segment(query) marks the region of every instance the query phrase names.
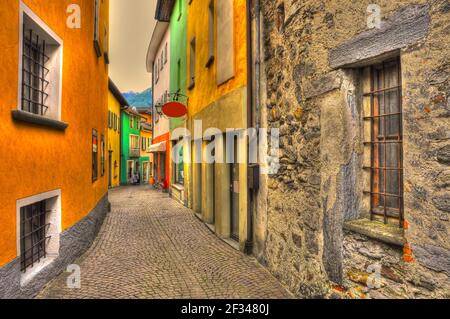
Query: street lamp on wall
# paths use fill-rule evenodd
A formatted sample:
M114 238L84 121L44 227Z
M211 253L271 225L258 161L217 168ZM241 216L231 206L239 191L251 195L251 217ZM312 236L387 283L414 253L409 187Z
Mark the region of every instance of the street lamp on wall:
M155 109L155 110L159 116L162 116L163 114L162 110L163 104L158 102L157 104L156 102Z
M187 96L180 93L180 89L175 93L166 93L163 100L156 103L154 108L156 113L158 114L158 118L164 116L170 118L177 118L185 116L187 113L187 106L189 98Z

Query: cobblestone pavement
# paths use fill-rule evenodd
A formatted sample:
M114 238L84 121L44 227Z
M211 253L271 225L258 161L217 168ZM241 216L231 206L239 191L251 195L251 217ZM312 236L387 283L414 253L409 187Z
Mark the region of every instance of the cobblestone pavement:
M281 286L275 278L254 259L235 250L217 237L185 207L171 199L166 195L152 190L146 186L139 187L125 187L112 190L109 196L112 207L112 211L106 218L98 237L88 251L76 262L81 268L81 289L67 289L66 284L68 273L64 273L54 280L39 294L38 298L192 298L291 298L290 294Z

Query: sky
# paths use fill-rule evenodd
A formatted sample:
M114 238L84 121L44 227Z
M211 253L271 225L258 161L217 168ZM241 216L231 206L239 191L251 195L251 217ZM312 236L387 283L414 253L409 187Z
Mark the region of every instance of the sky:
M154 16L157 0L110 0L110 67L109 76L122 92L127 92L131 91L140 92L151 86L151 76L146 69L146 54L155 23Z

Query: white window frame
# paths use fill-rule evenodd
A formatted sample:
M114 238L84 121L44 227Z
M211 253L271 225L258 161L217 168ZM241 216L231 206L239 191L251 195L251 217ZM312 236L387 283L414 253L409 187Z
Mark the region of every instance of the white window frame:
M48 105L50 112L48 116L43 116L56 120L61 121L62 89L63 61L63 40L40 18L25 4L20 0L19 23L19 52L18 75L18 99L17 108L19 111L23 111L22 104L22 93L23 71L23 32L24 34L23 26L25 19L25 15L38 27L49 37L56 43L56 51L51 55L51 59L47 62L51 71L49 74L49 99L52 103Z
M130 142L129 140L130 145L130 149L138 149L140 150L141 149L141 145L140 142L141 144L140 136L138 135L132 134L128 135L130 136ZM137 148L133 148L132 145L132 139L133 137L137 137L137 143L138 147Z
M46 246L46 253L47 257L43 259L32 267L28 268L25 273L22 274L20 280L21 286L25 285L30 281L46 267L52 263L59 255L60 241L60 236L62 229L61 214L62 210L61 197L61 189L55 190L35 195L25 198L16 201L16 246L17 256L21 257L21 208L43 201L47 201L47 210L49 210L47 221L50 225L47 235L52 237Z

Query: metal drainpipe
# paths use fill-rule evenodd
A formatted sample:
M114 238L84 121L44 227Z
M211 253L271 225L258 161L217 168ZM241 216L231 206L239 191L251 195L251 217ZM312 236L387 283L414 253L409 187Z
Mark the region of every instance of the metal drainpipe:
M259 72L253 76L253 43L252 12L253 0L247 0L247 78L247 127L251 128L255 126L259 131L259 126L258 121L259 117L258 113L259 93L256 92L256 115L255 113L256 124L254 120L254 105L253 101L254 95L253 84L256 79L256 86L259 90ZM247 240L245 244L245 252L250 255L253 251L253 227L254 205L256 195L253 189L248 188L248 198L247 203L248 207L247 212ZM259 16L259 1L257 1L257 10L256 15ZM247 145L248 151L248 158L250 158L250 144ZM255 49L259 52L259 46ZM258 54L257 55L257 61L259 61ZM257 37L260 37L257 32Z
M154 102L154 88L155 84L154 77L154 72L155 68L154 67L154 63L152 63L152 99L151 103L152 107L152 145L154 140L155 124L155 116L154 111L155 107ZM155 161L155 159L152 160Z
M255 12L256 24L255 28L256 38L256 50L255 57L256 55L255 64L255 98L256 128L259 134L260 122L260 104L261 100L260 95L261 92L260 83L261 56L260 58L261 53L260 51L261 45L261 35L260 33L261 29L260 22L261 24L260 17L261 13L260 0L256 0L255 7Z

